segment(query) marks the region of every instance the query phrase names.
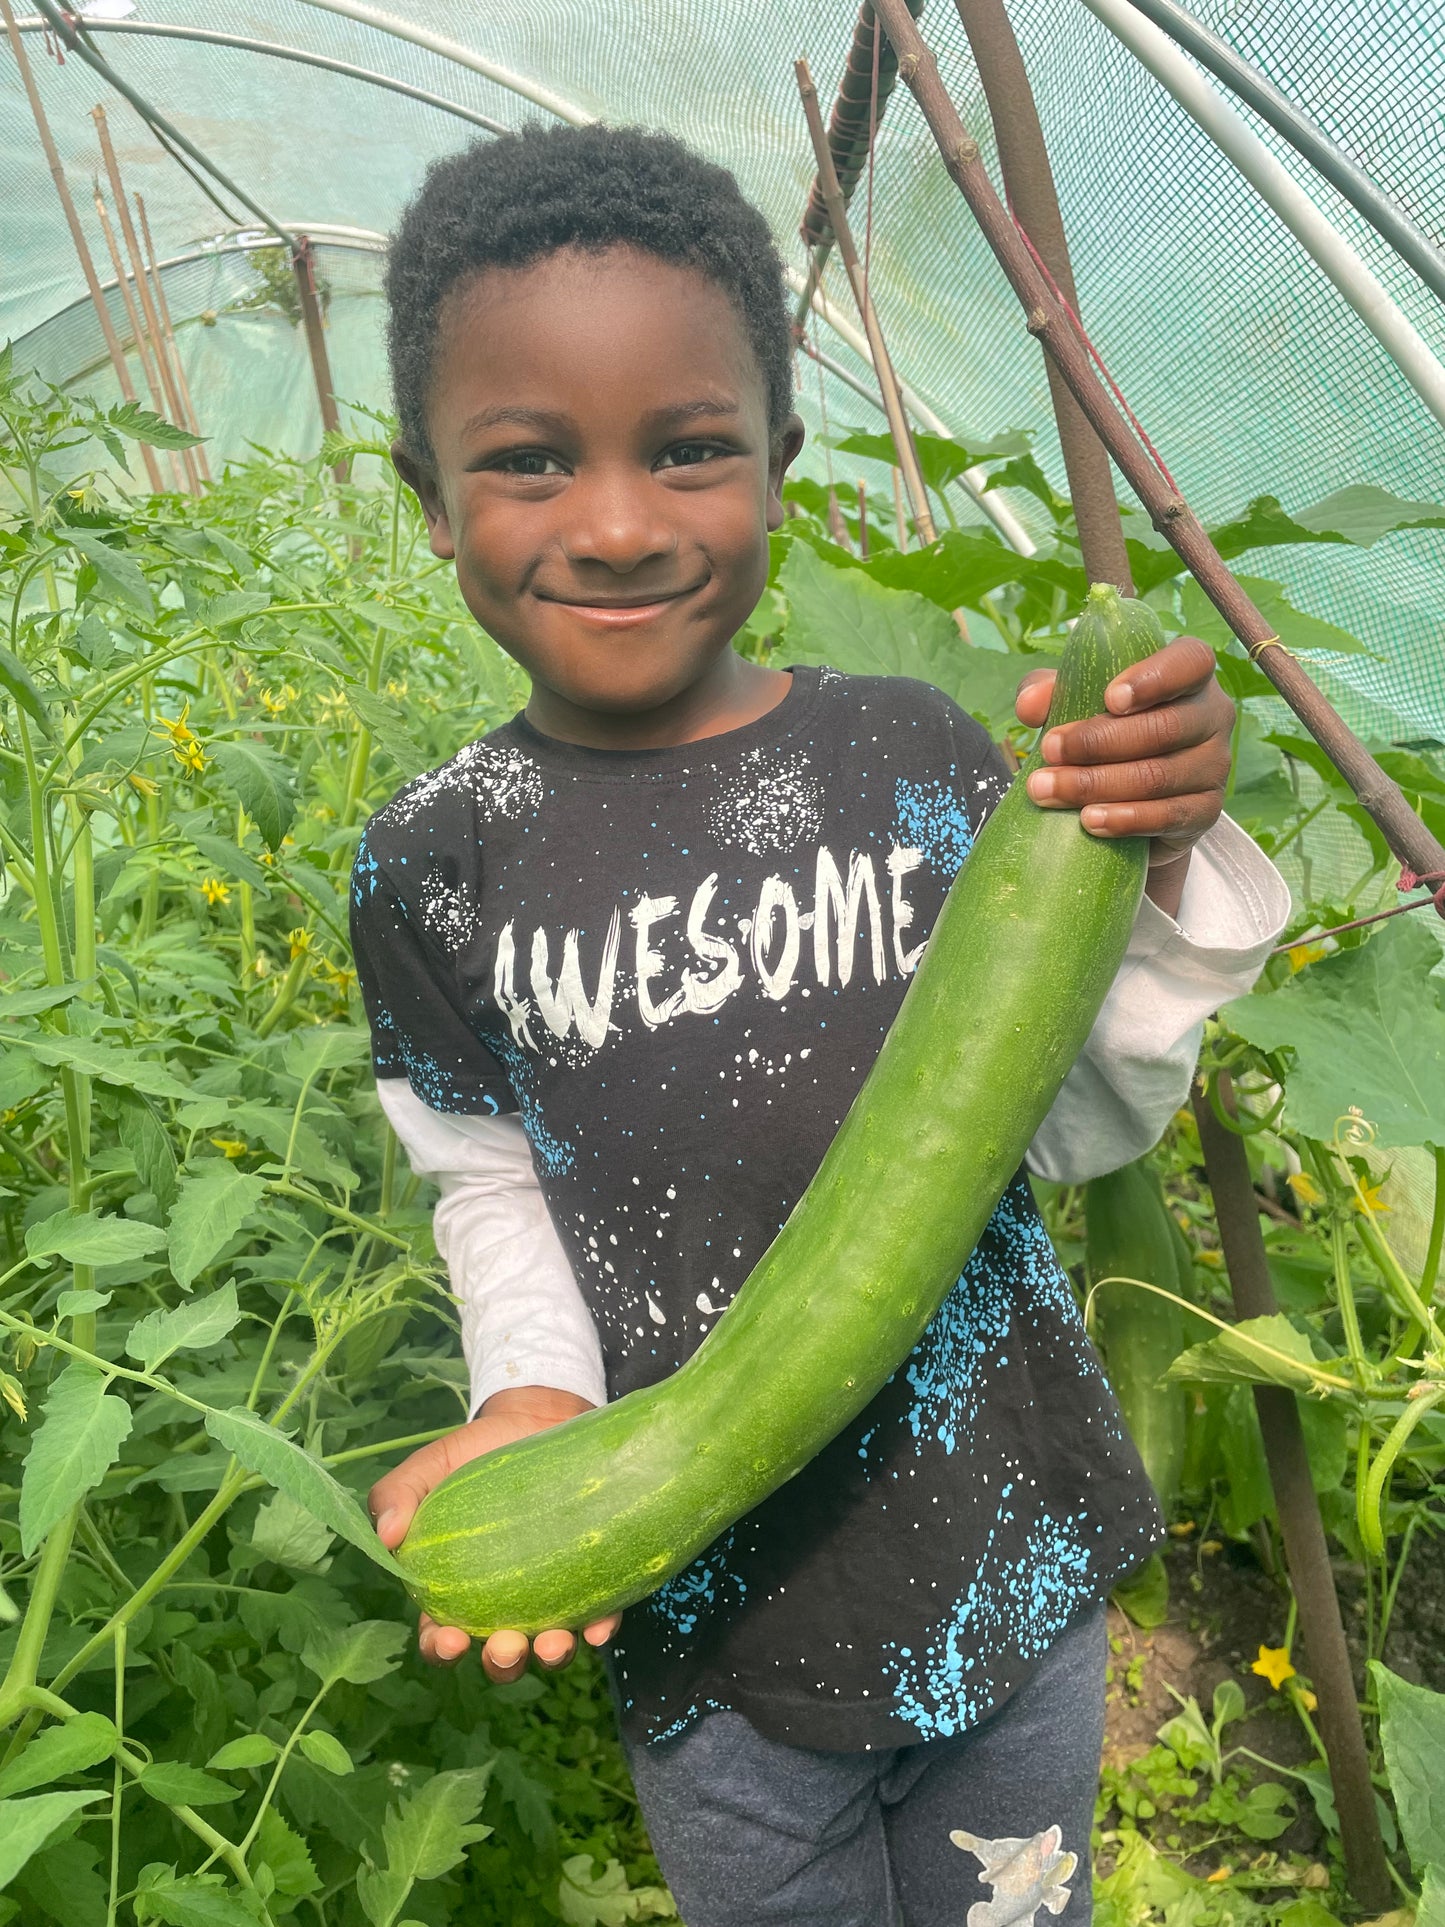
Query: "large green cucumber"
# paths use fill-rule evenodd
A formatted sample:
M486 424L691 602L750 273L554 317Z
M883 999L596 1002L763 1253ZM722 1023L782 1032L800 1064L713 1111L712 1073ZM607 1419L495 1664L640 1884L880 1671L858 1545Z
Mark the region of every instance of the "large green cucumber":
M1169 1214L1157 1172L1142 1159L1090 1182L1085 1191L1086 1265L1090 1286L1095 1288L1095 1336L1126 1423L1166 1513L1178 1496L1185 1452L1186 1390L1163 1376L1186 1344L1186 1314L1176 1302L1125 1283L1100 1285L1104 1279L1135 1279L1183 1297L1189 1294L1192 1270L1183 1237Z
M913 1349L959 1274L1079 1052L1122 959L1144 880L1145 843L1090 838L1073 812L1039 810L1023 788L1034 754L982 832L950 893L880 1054L804 1196L697 1353L664 1382L481 1457L450 1476L425 1499L398 1554L414 1597L436 1620L476 1633L583 1626L652 1592L814 1457L870 1400ZM1063 655L1049 718L1058 724L1101 712L1106 684L1164 641L1152 611L1096 585Z

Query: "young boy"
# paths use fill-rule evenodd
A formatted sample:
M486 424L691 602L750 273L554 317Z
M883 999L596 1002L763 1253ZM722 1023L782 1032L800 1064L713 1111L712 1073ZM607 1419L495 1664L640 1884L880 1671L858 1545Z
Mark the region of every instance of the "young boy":
M1008 776L983 730L925 684L758 666L730 647L763 589L784 472L800 448L781 269L764 224L728 175L660 136L593 127L523 132L437 164L402 221L388 274L400 468L476 619L532 678L525 712L402 791L367 827L354 874L354 935L382 1102L417 1168L440 1185L436 1232L460 1304L476 1417L381 1480L371 1496L379 1535L395 1546L423 1494L464 1460L672 1372L702 1341L805 1187L879 1048L954 873ZM1158 1513L1020 1173L924 1341L869 1408L814 1463L627 1618L586 1629L608 1656L628 1754L656 1851L689 1927L943 1925L993 1896L983 1921L1089 1916L1088 1843L1101 1739L1106 1592L1156 1541ZM1125 965L1092 1039L1030 1153L1033 1169L1077 1180L1146 1150L1186 1095L1203 1013L1250 984L1288 909L1279 878L1221 812L1231 714L1203 644L1181 639L1110 687L1108 716L1052 732L1032 792L1043 807L1080 808L1092 833L1153 837L1149 889ZM515 1678L530 1651L521 1634L496 1633L482 1655L493 1678ZM422 1650L439 1664L461 1657L467 1636L423 1620ZM576 1642L562 1629L532 1642L543 1665L567 1664ZM1049 677L1021 689L1020 718L1043 722Z

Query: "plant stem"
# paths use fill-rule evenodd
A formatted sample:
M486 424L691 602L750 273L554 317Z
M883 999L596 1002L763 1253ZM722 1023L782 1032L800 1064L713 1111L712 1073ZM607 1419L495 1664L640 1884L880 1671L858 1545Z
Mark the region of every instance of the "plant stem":
M111 1822L111 1846L106 1927L115 1927L120 1853L120 1820L122 1785L122 1768L118 1757L114 1762ZM113 1717L119 1739L124 1742L124 1688L127 1632L123 1624L116 1627L114 1635L115 1688Z
M1432 1147L1435 1184L1432 1217L1426 1253L1419 1287L1421 1299L1428 1305L1432 1302L1439 1271L1442 1249L1445 1244L1445 1147Z

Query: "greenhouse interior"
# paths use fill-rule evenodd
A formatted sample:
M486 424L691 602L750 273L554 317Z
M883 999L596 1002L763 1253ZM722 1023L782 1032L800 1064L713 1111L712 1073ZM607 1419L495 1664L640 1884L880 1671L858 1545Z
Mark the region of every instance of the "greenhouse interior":
M0 1441L0 1927L607 1927L632 1920L1062 1927L1445 1927L1445 30L1422 0L653 0L633 6L331 0L0 0ZM742 190L752 261L583 240L592 254L721 289L760 395L755 288L781 257L796 459L776 463L711 728L635 734L481 614L501 592L444 454L410 440L388 358L388 278L440 273L413 223L437 163L506 153L521 130L647 130L710 162L667 205ZM1105 659L1158 720L1109 710L1111 779L1035 810L1049 740L1104 710ZM823 732L864 676L894 817L818 840L864 736ZM677 822L646 821L626 888L603 875L605 841L655 778ZM662 618L606 596L579 626L617 651ZM586 862L561 843L565 800L610 782ZM713 1178L678 1078L745 1153ZM521 349L502 312L474 356L483 390ZM552 466L506 473L513 503L565 500ZM1072 811L1095 793L1143 812L1089 837ZM582 1362L530 1377L516 1324ZM939 1566L931 1619L908 1600L919 1539ZM414 837L454 839L440 869L408 875ZM706 487L649 481L700 528ZM571 1405L509 1407L503 1372ZM924 776L918 746L943 715L951 747ZM479 528L503 470L467 481ZM509 275L563 274L539 245Z

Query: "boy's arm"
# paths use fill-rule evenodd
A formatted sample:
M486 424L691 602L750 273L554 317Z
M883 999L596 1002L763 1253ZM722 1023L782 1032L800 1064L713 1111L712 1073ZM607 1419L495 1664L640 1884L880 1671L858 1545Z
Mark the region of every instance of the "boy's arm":
M1126 956L1083 1051L1028 1152L1029 1169L1054 1181L1079 1182L1116 1168L1149 1150L1188 1097L1204 1019L1220 1005L1249 991L1289 917L1290 895L1279 873L1248 836L1225 816L1194 845L1176 917L1146 897L1141 904Z
M416 1174L435 1182L441 1194L434 1213L435 1238L460 1306L462 1344L471 1382L470 1412L474 1415L496 1394L526 1389L572 1394L593 1406L607 1402L601 1349L594 1325L548 1213L518 1116L442 1115L420 1102L405 1079L378 1079L378 1098Z

